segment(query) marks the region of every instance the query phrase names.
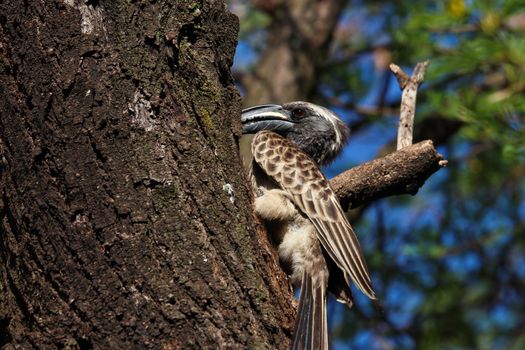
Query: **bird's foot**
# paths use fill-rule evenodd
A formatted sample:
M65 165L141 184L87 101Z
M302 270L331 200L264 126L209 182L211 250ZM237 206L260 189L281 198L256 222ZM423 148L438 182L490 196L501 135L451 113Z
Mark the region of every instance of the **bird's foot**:
M261 186L259 186L256 191L256 197L261 197L268 191L265 187Z

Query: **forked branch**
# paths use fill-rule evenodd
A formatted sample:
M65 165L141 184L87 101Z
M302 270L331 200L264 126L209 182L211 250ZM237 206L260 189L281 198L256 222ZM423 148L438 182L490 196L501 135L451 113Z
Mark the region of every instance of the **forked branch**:
M332 186L345 210L351 207L356 207L382 197L404 194L415 194L424 183L434 172L447 165L447 161L435 150L432 141L428 140L412 145L414 117L415 113L417 89L423 80L425 71L430 61L426 61L417 64L411 78L398 66L391 63L390 68L396 77L402 91L401 110L397 141L397 151L388 155L353 168L342 173L331 180Z
M412 144L414 119L415 115L416 99L418 86L423 82L426 69L430 63L428 60L417 64L411 77L410 77L398 66L394 64L390 64L390 68L396 77L402 92L400 118L397 139L397 151Z

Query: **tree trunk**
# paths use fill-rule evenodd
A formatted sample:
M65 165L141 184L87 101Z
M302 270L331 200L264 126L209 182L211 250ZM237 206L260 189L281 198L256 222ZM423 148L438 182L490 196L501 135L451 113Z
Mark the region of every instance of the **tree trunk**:
M238 25L235 17L225 11L224 1L137 1L108 0L92 1L74 0L36 1L7 0L0 2L0 182L0 348L166 348L287 348L294 318L288 284L253 217L248 187L238 158L240 100L229 71L236 43Z
M254 5L270 14L272 20L267 32L266 48L261 54L253 73L242 76L242 82L245 92L244 102L245 106L271 102L276 103L282 103L297 100L311 100L315 96L320 70L325 61L336 25L344 7L348 3L342 0L255 0Z

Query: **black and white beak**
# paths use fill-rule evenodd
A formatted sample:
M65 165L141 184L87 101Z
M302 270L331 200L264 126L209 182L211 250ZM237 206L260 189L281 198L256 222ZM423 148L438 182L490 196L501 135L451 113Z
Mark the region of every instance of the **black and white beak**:
M281 133L289 131L293 128L294 124L291 118L290 112L279 105L268 104L266 105L261 105L248 108L243 110L241 115L242 131L243 134L253 134L263 130L269 130Z

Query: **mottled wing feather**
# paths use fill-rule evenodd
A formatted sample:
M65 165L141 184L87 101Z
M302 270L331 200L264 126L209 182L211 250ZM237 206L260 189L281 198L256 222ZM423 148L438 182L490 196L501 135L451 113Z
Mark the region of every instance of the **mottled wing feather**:
M252 145L252 150L255 160L268 175L287 192L291 199L300 210L305 213L316 228L319 240L332 259L343 271L346 278L350 277L355 284L370 298L375 299L375 294L372 288L368 271L357 238L348 221L328 181L321 172L316 163L289 141L276 133L269 131L260 131L254 138Z

